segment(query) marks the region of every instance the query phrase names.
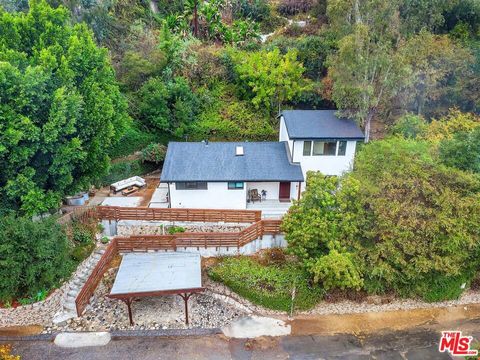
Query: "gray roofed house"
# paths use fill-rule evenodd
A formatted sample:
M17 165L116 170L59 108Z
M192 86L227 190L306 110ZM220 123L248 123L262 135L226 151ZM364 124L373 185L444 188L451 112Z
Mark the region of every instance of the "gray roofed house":
M300 164L292 164L285 142L170 142L168 148L161 176L161 182L178 182L207 181L211 182L226 181L304 181ZM243 155L236 155L237 146L243 147Z
M162 169L161 180L168 206L174 208L229 209L246 209L261 210L264 217L280 217L287 211L293 200L299 199L306 186L306 179L309 171L318 172L327 176L340 176L352 169L356 150L357 142L364 139L363 133L353 120L339 119L332 110L287 110L281 113L279 124L279 142L170 142Z
M339 139L362 140L365 138L363 133L354 120L336 117L336 110L284 110L281 114L284 119L288 134L290 139Z

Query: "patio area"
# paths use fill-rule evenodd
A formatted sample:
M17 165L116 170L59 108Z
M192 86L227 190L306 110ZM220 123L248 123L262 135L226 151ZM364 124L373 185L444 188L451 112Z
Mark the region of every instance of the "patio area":
M262 218L267 219L265 218L272 219L278 219L283 217L293 203L290 201L281 201L273 199L266 199L266 200L251 202L247 202L247 210L262 210Z

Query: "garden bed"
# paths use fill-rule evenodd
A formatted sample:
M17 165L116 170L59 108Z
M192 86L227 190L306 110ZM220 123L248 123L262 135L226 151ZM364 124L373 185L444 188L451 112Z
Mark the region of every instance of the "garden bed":
M241 296L253 303L269 309L289 312L293 310L305 310L313 308L323 298L324 290L317 286L310 286L310 276L295 260L285 258L281 250L272 249L261 253L255 257L242 256L234 257L227 257L220 259L218 263L208 268L207 273L212 280L222 283ZM293 293L294 297L292 302Z

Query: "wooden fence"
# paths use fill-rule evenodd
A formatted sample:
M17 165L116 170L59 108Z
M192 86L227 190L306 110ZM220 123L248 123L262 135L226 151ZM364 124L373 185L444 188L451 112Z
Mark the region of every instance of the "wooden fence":
M116 239L113 239L107 247L105 252L102 256L85 283L75 300L77 315L80 316L90 301L90 299L104 274L108 269L110 264L114 257L118 254L117 243Z
M113 239L97 264L75 300L78 317L82 314L100 281L107 270L112 259L120 252L148 251L149 250L172 250L176 251L178 247L202 247L206 248L211 247L235 247L239 248L244 245L261 237L266 234L279 234L280 230L281 220L260 220L240 232L186 233L178 233L171 235L147 235L123 237L117 237Z
M261 220L261 210L247 210L205 209L170 208L126 207L104 206L98 206L96 209L98 218L104 220L135 220L158 221L202 222L220 222L243 223L253 223Z
M67 224L73 221L86 221L89 219L98 217L97 212L97 211L95 206L90 206L88 207L80 207L76 208L72 211L58 218L57 221L60 224Z

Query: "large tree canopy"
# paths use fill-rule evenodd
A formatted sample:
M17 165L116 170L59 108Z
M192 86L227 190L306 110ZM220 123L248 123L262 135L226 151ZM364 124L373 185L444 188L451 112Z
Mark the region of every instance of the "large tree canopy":
M376 141L365 146L356 158L354 171L339 179L313 173L309 173L307 189L298 203L294 205L284 219L283 226L290 251L301 259L312 274L314 280L319 281L327 288L357 288L362 286L370 292L394 291L405 296L421 296L428 300L437 300L457 297L461 292L461 285L471 280L478 265L480 231L478 225L480 218L479 177L442 165L437 161L431 142L394 137L386 140ZM476 141L472 134L471 144Z
M70 26L68 12L63 6L53 10L44 0L31 0L28 13L8 13L0 10L0 169L0 193L4 203L2 207L18 209L30 215L46 211L57 206L61 196L87 186L107 171L109 162L107 150L121 134L127 121L126 104L119 90L105 49L98 48L93 41L92 34L84 25Z

